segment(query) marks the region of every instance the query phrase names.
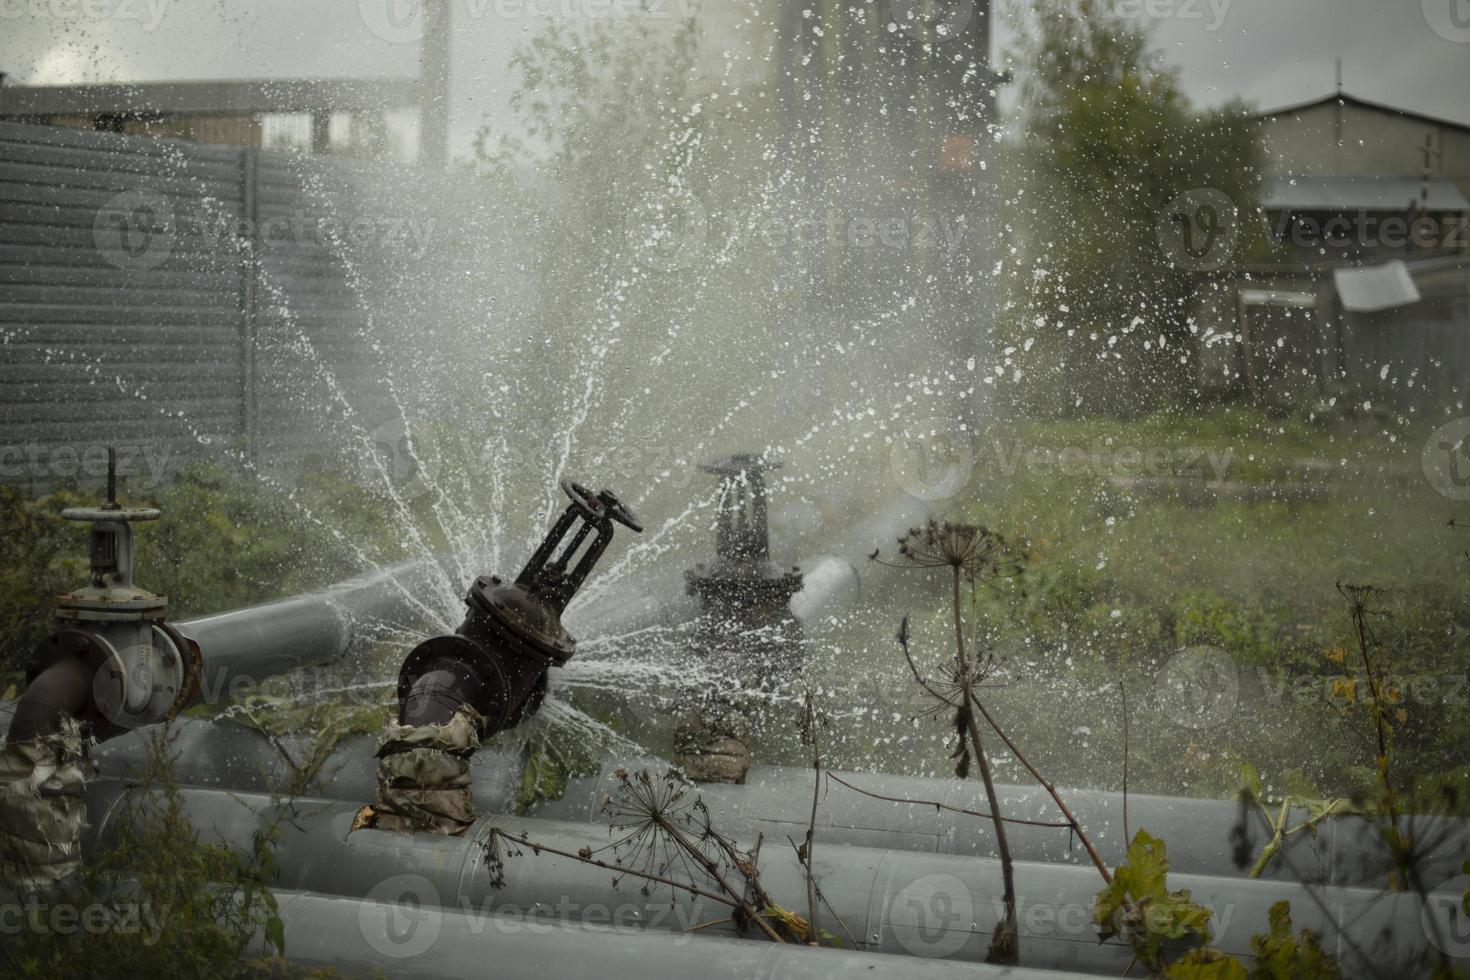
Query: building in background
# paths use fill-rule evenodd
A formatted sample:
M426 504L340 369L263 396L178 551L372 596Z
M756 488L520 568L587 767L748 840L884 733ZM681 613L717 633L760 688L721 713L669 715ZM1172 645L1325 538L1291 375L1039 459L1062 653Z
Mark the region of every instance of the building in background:
M1296 407L1338 408L1333 399L1346 405L1417 410L1464 403L1470 383L1470 126L1339 94L1259 114L1267 168L1259 204L1270 254L1230 279L1202 290L1198 311L1203 379L1207 387L1247 393L1258 401Z
M245 147L293 148L318 153L336 150L392 157L402 156L404 149L384 121L384 113L417 108L420 88L414 79L357 78L353 79L289 79L189 81L0 87L0 120L191 140L196 142Z

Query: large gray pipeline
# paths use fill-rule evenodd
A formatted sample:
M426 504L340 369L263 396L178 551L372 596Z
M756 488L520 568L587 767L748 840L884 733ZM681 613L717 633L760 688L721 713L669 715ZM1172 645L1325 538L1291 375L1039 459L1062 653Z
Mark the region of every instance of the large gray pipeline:
M829 780L818 813L818 838L835 843L995 858L994 839L989 822L946 809L876 799ZM1248 869L1236 860L1235 834L1242 827L1251 862L1268 836L1258 815L1231 801L1131 793L1127 799L1130 830L1144 829L1167 842L1174 868L1211 876L1244 877ZM1266 878L1315 884L1382 886L1395 868L1378 823L1347 814L1321 822L1314 833L1293 834L1263 872ZM759 833L776 840L803 835L809 815L813 776L807 769L753 765L744 785L704 784L698 792L730 834L752 839ZM869 793L904 800L934 801L958 809L987 810L982 787L977 781L837 771L836 777ZM1458 875L1470 845L1470 820L1417 814L1403 819L1421 848L1418 869L1429 888ZM1127 848L1122 819L1122 793L1084 789L1059 789L1110 867L1121 863ZM614 789L616 769L660 768L659 760L609 762L599 777L571 779L561 799L537 803L532 816L578 822L600 821L602 800ZM1086 865L1087 857L1066 830L1015 824L1006 831L1011 854L1019 860ZM1051 797L1039 786L997 786L1004 813L1012 817L1044 821L1062 819ZM1308 813L1299 807L1290 810L1289 826L1305 822Z
M263 795L187 789L181 791L192 825L201 836L247 849L263 815L287 805L289 818L280 823L278 886L361 898L412 887L423 904L453 909L509 909L556 915L569 921L610 917L651 928L681 930L727 918L728 908L715 902L660 888L645 896L634 882L616 883L611 872L543 851L500 846L505 885L493 889L487 861L494 826L570 853L609 844L607 827L507 817L482 818L462 838L350 829L360 807L333 801L300 800L278 805ZM818 925L837 935L846 923L866 951L982 961L1000 912L1000 871L996 861L876 849L830 846L816 850L817 880L840 920L819 909ZM1250 936L1268 931L1267 910L1277 900L1289 900L1296 927L1316 930L1326 948L1340 957L1347 975L1397 977L1428 954L1418 897L1372 890L1170 874L1171 887L1190 889L1194 900L1214 910L1215 945L1234 956L1250 957ZM1021 960L1028 966L1119 975L1133 957L1124 944L1098 944L1089 916L1101 881L1093 869L1021 862L1017 868ZM791 851L771 840L761 852L761 881L768 891L795 904L805 892L803 872ZM128 819L117 784L96 783L88 792L93 847L108 847L118 820ZM734 927L722 923L701 931L731 934Z
M832 781L818 811L818 838L825 843L972 856L994 857L992 834L986 821L928 807L867 798ZM267 793L289 785L291 774L278 749L252 729L230 723L187 719L176 722L174 777L184 785ZM1241 806L1231 801L1129 794L1130 827L1146 829L1167 842L1175 869L1201 875L1243 877L1247 871L1235 861L1231 833L1241 822ZM1263 874L1269 879L1370 887L1382 884L1394 867L1377 826L1360 818L1343 815L1320 824L1316 834L1293 834ZM724 829L738 837L801 838L810 804L811 772L796 768L752 766L745 785L704 784L698 790ZM374 799L377 774L372 738L358 736L345 739L323 764L321 780L307 792L351 803ZM478 751L472 766L473 795L482 813L506 813L512 809L520 784L521 748L510 740L494 740ZM985 809L978 782L838 771L835 776L871 792L900 799L937 801L957 808ZM1415 838L1427 847L1419 867L1431 888L1454 876L1470 846L1470 822L1442 817L1409 816ZM601 799L611 790L615 768L663 770L667 764L654 760L609 762L600 777L572 778L562 799L538 802L530 817L586 823L602 822ZM1122 831L1122 795L1115 792L1063 789L1064 796L1110 865L1121 863L1126 846ZM1007 834L1013 854L1019 860L1072 864L1085 864L1085 856L1063 830L1017 825ZM148 760L146 739L135 733L106 742L92 753L104 776L123 777L140 773ZM1001 785L996 788L1009 815L1046 821L1059 818L1048 796L1035 787ZM305 757L311 747L307 738L283 735L279 740L294 757ZM1253 814L1247 822L1253 855L1263 845L1263 827ZM0 725L11 706L0 704ZM1295 810L1289 820L1299 822L1306 814Z
M205 667L201 685L204 701L213 702L253 688L265 679L301 668L332 662L384 627L422 623L454 613L434 606L446 588L445 573L433 559L406 562L348 580L314 593L177 623L178 630L200 645Z
M1038 969L989 967L970 963L876 955L846 950L745 942L719 938L672 935L609 922L591 925L422 905L409 881L397 895L384 888L380 902L298 892L276 892L287 952L293 965L427 980L484 975L491 959L495 980L687 980L690 976L716 980L844 980L863 974L896 980L1076 980L1073 975ZM260 943L254 953L268 952Z

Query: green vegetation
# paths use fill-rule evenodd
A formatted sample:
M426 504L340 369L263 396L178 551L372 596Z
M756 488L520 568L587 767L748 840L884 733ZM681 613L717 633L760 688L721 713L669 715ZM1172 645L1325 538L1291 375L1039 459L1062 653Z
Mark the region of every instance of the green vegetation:
M26 926L6 938L3 974L15 978L177 976L246 977L331 975L294 969L279 957L284 951L284 927L270 884L276 868L273 852L278 826L267 823L256 832L250 853L238 853L223 844L202 840L189 823L183 797L172 776L172 735L167 728L156 731L149 742L149 765L114 821L111 847L90 855L79 878L57 892L25 903Z
M404 544L382 520L383 500L346 480L313 470L295 486L281 487L215 465L199 464L182 471L175 480L149 493L122 494L125 503L162 508L163 520L137 527L136 581L147 589L168 596L170 617L176 620L244 606L324 586L366 569L367 564L402 558ZM0 524L15 530L0 539L0 666L14 683L18 669L40 640L54 629L53 595L85 584L88 566L85 527L60 518L65 507L97 504L98 487L67 487L33 498L16 485L0 485Z
M1216 110L1196 111L1188 103L1176 74L1152 48L1146 30L1110 4L1086 0L1076 3L1013 4L1007 18L1019 33L1009 60L1018 66L1021 110L1018 136L1001 144L1001 222L1013 247L1005 262L997 338L1023 383L1000 388L1002 396L1046 415L1102 410L1120 414L1190 401L1194 392L1194 342L1187 320L1199 273L1242 258L1255 228L1244 204L1255 201L1262 151L1249 107L1237 102ZM1187 269L1161 253L1159 228L1174 201L1192 216L1200 203L1183 196L1207 191L1242 205L1237 216L1209 212L1222 231L1228 223L1246 234L1234 253Z
M1170 891L1167 886L1169 864L1165 843L1140 829L1131 843L1124 863L1118 868L1110 884L1097 894L1093 918L1103 939L1119 936L1131 946L1137 959L1151 974L1175 980L1339 980L1341 974L1334 957L1324 950L1310 929L1293 934L1289 903L1280 900L1269 909L1270 934L1252 936L1253 969L1248 971L1238 959L1210 946L1212 910L1193 902L1189 890ZM1176 957L1165 949L1191 940L1199 943Z
M1270 799L1311 786L1313 799L1377 797L1374 758L1344 722L1345 689L1334 687L1352 665L1353 626L1337 582L1377 585L1374 624L1396 701L1391 710L1402 789L1428 797L1470 779L1470 754L1458 733L1470 724L1465 666L1470 647L1470 539L1446 523L1463 512L1427 485L1418 458L1431 422L1283 418L1239 405L1199 414L1153 413L1133 419L998 420L975 440L972 479L963 493L934 505L938 515L988 525L1026 554L1024 575L982 595L983 642L1002 669L986 700L1033 758L1059 785L1118 785L1122 775L1122 682L1130 707L1130 787L1136 791L1236 797L1241 766L1253 765L1267 778ZM922 722L923 704L893 690L892 677L904 664L891 636L908 613L917 649L936 649L948 631L947 607L927 584L868 565L862 606L815 635L810 675L839 687L854 712L881 723L881 731L832 737L832 767L941 773L932 748L939 732ZM1216 651L1230 673L1177 693L1166 690L1186 651ZM756 755L798 764L803 755L793 738L764 740ZM1020 766L1001 760L998 779L1024 782ZM874 495L888 500L902 491L891 477ZM883 472L888 460L875 454L869 472Z

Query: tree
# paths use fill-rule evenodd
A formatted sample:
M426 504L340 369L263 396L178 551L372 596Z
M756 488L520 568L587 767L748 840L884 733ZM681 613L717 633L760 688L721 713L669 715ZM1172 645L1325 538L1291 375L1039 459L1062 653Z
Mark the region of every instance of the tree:
M1003 250L1001 348L1024 379L1021 401L1068 413L1080 410L1126 412L1189 402L1196 394L1195 352L1187 310L1198 289L1213 287L1250 246L1262 155L1253 112L1241 101L1203 112L1193 109L1181 91L1177 73L1150 47L1147 30L1098 0L1049 0L1030 11L1011 6L1018 38L1009 56L1017 66L1021 98L1001 154L1003 227L1012 247Z

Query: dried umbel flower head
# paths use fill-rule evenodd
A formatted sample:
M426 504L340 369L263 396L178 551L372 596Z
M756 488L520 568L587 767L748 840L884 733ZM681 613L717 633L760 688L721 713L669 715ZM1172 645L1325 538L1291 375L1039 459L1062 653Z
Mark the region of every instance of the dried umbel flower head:
M1004 539L997 533L982 525L931 520L923 528L912 528L897 542L898 560L883 562L875 551L870 559L894 567L923 568L949 568L971 580L997 578L1018 573L1020 567L1011 556Z

